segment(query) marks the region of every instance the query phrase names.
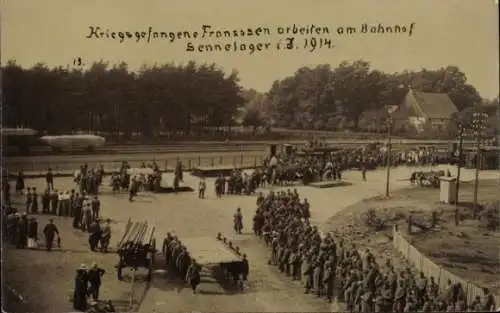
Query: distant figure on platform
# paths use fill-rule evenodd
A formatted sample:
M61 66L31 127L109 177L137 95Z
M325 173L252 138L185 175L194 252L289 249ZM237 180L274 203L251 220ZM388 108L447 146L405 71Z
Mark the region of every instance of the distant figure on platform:
M100 214L100 208L101 204L97 194L91 202L92 212L92 219L93 221L98 219Z
M26 212L31 212L32 201L31 188L29 187L27 188L26 199L25 205L26 209Z
M46 178L47 188L49 188L49 190L52 190L54 185L53 182L54 176L51 168L48 168L48 173L47 171Z
M24 174L22 170L19 170L18 173L16 180L16 193L22 195L25 187L24 176Z
M135 176L133 176L131 182L131 186L129 188L129 201L132 202L134 197L137 195L138 189L138 183Z
M200 199L204 199L205 192L206 188L206 182L204 177L202 177L199 183L199 191L198 196Z
M182 163L178 157L175 172L175 174L178 178L180 182L183 182L183 167Z
M7 206L10 206L11 202L11 188L10 184L8 180L4 180L2 183L3 201L4 201L3 204Z
M34 214L38 214L38 196L37 192L36 187L34 187L32 188L31 201L31 212Z
M178 157L176 167L175 166L174 184L174 192L177 192L178 187L180 182L183 182L183 169L182 163Z
M243 217L241 213L241 209L239 208L237 208L237 210L235 214L234 215L234 219L233 221L234 225L234 229L237 234L241 234L242 233L243 225Z

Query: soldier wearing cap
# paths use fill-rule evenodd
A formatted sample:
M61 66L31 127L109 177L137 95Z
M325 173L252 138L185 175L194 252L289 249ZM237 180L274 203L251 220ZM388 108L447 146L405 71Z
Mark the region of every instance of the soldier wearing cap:
M99 292L102 281L101 279L104 274L105 274L105 270L101 268L99 268L97 264L94 262L91 267L87 272L88 281L90 285L90 287L88 291L89 293L95 301L97 301L99 297Z
M56 234L59 238L59 232L56 226L53 222L53 219L50 219L48 224L45 227L43 231L45 238L47 251L51 251L53 246L54 238L55 240Z

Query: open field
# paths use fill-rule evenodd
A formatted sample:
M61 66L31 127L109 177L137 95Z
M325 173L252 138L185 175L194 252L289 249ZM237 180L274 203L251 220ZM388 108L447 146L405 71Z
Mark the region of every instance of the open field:
M454 219L455 206L439 203L439 189L414 187L395 191L389 199L378 198L365 200L347 208L331 218L328 222L327 229L337 232L349 240L353 241L361 248L368 248L381 258L390 260L401 267L406 267L407 263L395 253L392 244L392 225L396 225L419 251L430 258L434 262L456 275L479 286L489 287L495 294L500 294L500 285L498 281L500 265L500 248L498 244L500 239L500 232L488 230L480 226L483 221L473 220L470 205L472 201L473 183L469 181L461 184L460 196L459 200L461 204L460 209L462 221L459 226L455 226ZM478 198L481 204L499 200L498 189L498 179L481 180ZM412 214L412 219L420 224L430 225L432 211L438 212L438 225L430 231L420 231L417 227L412 227L412 234L408 235L408 217ZM378 231L374 222L368 222L370 214L384 224Z
M243 196L229 196L218 200L213 194L213 180L208 180L207 199L199 200L194 193L166 194L144 194L137 197L136 201L128 202L126 194L112 195L109 188L104 188L101 198L102 204L102 215L113 219L112 228L113 232L111 246L115 247L128 218L135 220L146 220L160 229L157 240L161 245L161 238L169 231L181 238L213 236L220 232L227 236L247 254L250 260L250 278L244 293L237 293L216 281L211 275L203 276L199 294L194 297L186 283L174 276L167 275L161 269L153 275L153 280L149 286L141 282L137 284L134 294L138 304L131 309L127 308L130 294L130 285L126 282L121 282L116 279L114 265L117 259L115 254L92 253L88 249L85 233L70 228L71 218L56 218L55 222L62 232L62 249L53 252L20 250L9 247L6 254L7 284L23 296L22 307L32 309L23 311L13 304L16 313L33 312L44 313L65 312L72 311L68 298L72 291L74 272L82 263L89 265L94 261L107 271L103 279L101 299L111 300L124 312L128 311L151 312L209 311L214 312L240 312L331 311L331 305L303 294L302 287L293 284L267 264L268 249L250 233L251 218L254 210L255 197ZM241 207L245 217L247 230L243 235L235 236L232 230L232 217L237 207ZM56 187L61 189L70 188L74 185L69 178L56 179ZM36 186L38 190L43 188L43 179L27 181L28 186ZM185 182L192 186L196 186L198 180L186 174ZM38 216L41 228L46 224L47 216ZM157 269L162 268L162 257L158 257Z

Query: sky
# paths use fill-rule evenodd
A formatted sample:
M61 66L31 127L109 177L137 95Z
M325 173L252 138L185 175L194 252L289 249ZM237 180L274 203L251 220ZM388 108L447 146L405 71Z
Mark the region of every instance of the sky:
M181 0L85 0L1 0L1 62L13 59L19 64L28 67L40 62L53 66L75 66L74 58L81 58L83 68L95 61L103 60L112 63L127 62L131 70L137 70L144 64L185 63L191 60L201 63L215 63L228 72L235 69L239 72L242 86L264 92L268 91L273 81L292 75L300 67L328 63L334 67L344 60L351 61L362 59L370 62L374 68L392 73L404 70L434 69L449 65L457 66L466 73L469 83L475 86L484 98L494 98L499 93L499 57L498 8L494 0L418 0L316 0L312 1L294 0ZM235 40L240 44L268 44L268 48L251 54L247 51L187 52L187 41L195 45L218 44L232 44ZM329 33L309 35L296 34L294 42L299 47L291 50L277 49L277 45L293 35L279 34L280 27L293 29L294 24L300 27L314 25L328 28ZM207 36L201 39L203 25L211 25L211 30L235 30L262 27L269 28L271 33L250 37L216 38ZM149 42L144 38L126 40L86 38L90 33L90 26L117 32L146 32L146 38L151 35ZM361 33L363 23L377 26L381 23L385 26L402 25L408 29L413 22L412 34L381 34ZM199 32L197 39L181 39L171 42L167 39L153 38L155 32L176 32L180 31ZM324 42L323 47L310 51L304 48L306 38L311 43L311 38ZM356 34L338 34L337 29L349 27L356 27Z

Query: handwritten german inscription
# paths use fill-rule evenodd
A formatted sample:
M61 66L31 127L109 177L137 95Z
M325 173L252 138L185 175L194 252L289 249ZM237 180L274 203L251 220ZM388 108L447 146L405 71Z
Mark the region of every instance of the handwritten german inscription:
M363 23L359 25L345 25L331 26L310 24L306 25L299 25L295 24L269 27L260 26L231 29L218 28L212 25L202 25L196 30L162 30L149 27L142 30L119 30L93 25L89 26L86 38L90 40L111 40L121 43L129 41L150 44L156 41L166 41L172 44L182 44L186 52L195 53L229 53L233 52L253 54L259 52L272 50L285 52L302 49L311 52L336 48L335 42L336 38L350 36L374 36L378 35L395 36L412 36L415 29L415 23L394 24L388 25L380 23L373 24L369 23Z

